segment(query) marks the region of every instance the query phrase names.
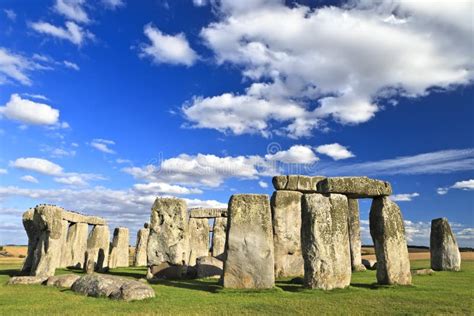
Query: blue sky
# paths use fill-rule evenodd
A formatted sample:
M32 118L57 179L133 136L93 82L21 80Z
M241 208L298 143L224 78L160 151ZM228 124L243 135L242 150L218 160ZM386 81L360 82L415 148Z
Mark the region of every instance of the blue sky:
M81 0L5 1L0 2L0 243L27 243L20 216L26 209L44 201L89 214L104 216L112 226L128 226L133 237L147 219L155 196L170 195L186 198L189 206L224 206L233 193L272 193L271 176L280 173L339 175L365 175L390 181L404 217L410 244L428 245L431 218L448 217L461 245L474 247L473 191L474 187L473 89L472 1L445 2L434 7L427 2L399 1L298 1L174 1ZM370 200L361 201L363 243L370 243L367 223Z

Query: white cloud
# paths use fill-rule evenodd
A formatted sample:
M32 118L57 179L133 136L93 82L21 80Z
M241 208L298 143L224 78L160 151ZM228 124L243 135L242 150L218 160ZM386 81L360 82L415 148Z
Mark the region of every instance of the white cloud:
M4 169L0 168L0 174L8 174L8 170L6 169Z
M121 164L130 164L132 163L131 160L119 158L118 157L115 161L116 163Z
M399 201L397 202L406 201L412 201L412 199L419 196L421 194L414 192L416 193L400 194L395 194L389 197L393 201Z
M207 0L193 0L193 5L199 7L206 6L207 4Z
M5 9L3 10L8 19L12 20L10 21L15 21L17 16L15 12L16 11L14 11L10 9Z
M90 146L102 152L110 154L114 154L117 153L108 146L113 145L116 143L114 141L103 139L93 139L91 143L90 142Z
M252 83L243 95L232 95L230 106L222 106L225 94L213 97L198 97L183 106L185 116L195 127L216 129L236 133L252 133L256 131L255 120L249 119L247 125L245 119L256 114L246 114L237 130L233 119L250 107L249 103L258 106L262 104L293 104L297 109L289 117L275 118L274 112L266 110L266 114L257 119L267 134L275 129L280 130L282 126L272 126L273 121L281 124L288 135L294 137L307 136L324 121L333 120L342 124L360 124L373 118L386 102L392 102L400 96L412 98L424 96L430 93L432 88L449 89L457 85L465 85L471 83L474 77L472 53L472 1L441 2L434 7L431 2L398 0L390 1L354 1L342 7L328 6L312 9L304 5L286 7L283 1L243 1L223 0L214 2L217 20L201 30L201 35L207 46L214 52L217 65L227 63L240 68L244 79ZM205 116L206 111L211 113L211 119ZM218 121L217 117L222 117L224 123Z
M31 27L36 31L40 33L56 37L60 39L67 40L76 45L81 46L86 40L90 39L94 39L94 35L80 26L73 22L69 21L65 22L65 28L58 26L45 22L40 21L40 22L31 23Z
M147 24L144 28L144 33L152 43L148 44L143 44L140 49L140 57L150 57L154 63L158 64L162 63L177 64L182 64L188 66L192 66L198 57L194 50L189 45L188 41L183 33L172 35L163 34L160 30L151 24Z
M29 71L40 68L39 65L35 64L25 57L18 54L13 53L5 48L0 47L0 84L4 84L12 80L16 81L24 85L31 85L32 82L29 76Z
M76 151L74 150L68 150L61 148L54 148L50 150L51 157L63 158L61 157L73 157L76 155Z
M269 154L265 155L265 158L270 161L278 161L289 164L310 164L314 163L319 160L314 153L310 146L295 145L284 151L279 151L274 154Z
M89 17L88 17L87 13L83 7L86 1L84 0L56 0L54 7L55 11L60 14L71 20L82 23L89 23L90 21Z
M341 145L337 143L332 143L334 144L328 144L319 146L316 148L316 152L326 155L334 159L335 160L340 160L349 158L354 157L354 154L347 149L346 147Z
M123 0L101 0L103 5L110 9L114 10L121 7L125 6L125 1Z
M82 177L75 175L71 175L73 176L60 177L54 178L54 181L58 183L69 185L78 186L83 186L87 185L87 183Z
M58 123L59 115L59 110L55 109L48 105L21 98L18 94L12 94L9 101L4 106L0 107L0 115L4 116L9 119L19 121L23 123L37 125L53 125Z
M449 187L443 187L437 188L437 192L439 195L443 195L447 194L450 189L459 189L468 191L473 190L474 190L474 179L469 179L471 180L460 181L456 182L456 183Z
M45 159L28 157L30 158L19 158L14 161L10 162L10 166L20 169L29 170L48 175L59 175L63 172L63 168L57 164Z
M471 180L460 181L455 183L451 188L455 189L470 190L474 190L474 179L469 179Z
M261 188L268 188L268 183L267 183L263 181L259 181L258 183Z
M27 97L31 98L45 101L49 101L49 100L46 96L39 94L34 94L26 93L21 94L26 97Z
M74 70L79 71L80 69L80 67L75 63L65 60L63 62L66 67Z
M176 185L171 185L167 183L161 182L150 182L152 183L140 184L136 184L133 186L134 190L142 193L153 194L160 194L181 195L196 194L200 194L203 192L199 189L193 188L187 188L182 186Z
M474 149L469 148L467 149L461 149L445 150L434 152L419 154L411 156L405 156L384 160L343 165L335 167L331 167L319 170L324 174L341 175L339 174L350 175L356 174L373 175L385 175L408 174L442 174L455 172L459 171L474 170Z
M19 178L23 181L33 183L39 183L39 181L34 177L30 175L26 175Z

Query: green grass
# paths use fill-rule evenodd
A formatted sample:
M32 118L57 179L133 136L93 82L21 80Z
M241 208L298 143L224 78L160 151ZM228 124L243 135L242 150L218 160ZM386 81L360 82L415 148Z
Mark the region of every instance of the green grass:
M403 287L375 285L375 271L358 272L353 274L351 286L347 289L330 291L306 290L288 280L278 280L275 289L263 291L247 291L225 290L218 286L215 279L176 281L164 281L156 285L152 285L156 293L156 298L144 301L127 303L101 298L91 298L78 295L71 291L42 286L9 286L5 285L9 277L17 272L19 266L11 264L0 264L0 315L21 314L49 315L62 314L100 315L105 314L158 314L162 315L229 314L265 314L278 315L301 314L457 314L473 314L474 261L464 261L462 272L439 272L431 276L415 276L413 280L414 286ZM113 269L112 274L136 278L145 276L145 268ZM412 268L427 268L430 263L426 260L412 261ZM58 270L57 274L72 273L66 270Z

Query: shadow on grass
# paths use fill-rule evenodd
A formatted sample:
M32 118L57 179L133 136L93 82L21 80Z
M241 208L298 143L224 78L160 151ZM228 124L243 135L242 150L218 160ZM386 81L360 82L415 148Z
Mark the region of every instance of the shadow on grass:
M119 271L109 270L106 274L124 277L126 277L138 279L144 278L146 277L146 273L141 272L137 271Z
M204 291L212 293L219 291L222 287L218 285L217 280L213 282L198 280L159 280L152 283L151 284L161 285L179 288L189 289L193 290Z
M7 269L3 270L0 270L0 275L7 275L11 277L16 276L20 276L21 274L21 270L15 269Z

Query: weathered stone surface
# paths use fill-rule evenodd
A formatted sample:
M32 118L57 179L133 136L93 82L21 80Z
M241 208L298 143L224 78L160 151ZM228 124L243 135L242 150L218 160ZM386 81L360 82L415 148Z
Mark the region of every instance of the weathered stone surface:
M61 248L61 257L59 265L60 268L65 268L67 267L69 262L66 262L65 258L69 257L68 254L67 239L69 227L69 222L65 220L62 220L62 232L60 240Z
M435 271L431 269L417 269L412 271L412 275L419 275L417 276L424 275L431 275L435 274Z
M196 259L200 257L209 255L209 223L207 218L190 218L188 223L189 241L189 254L188 265L193 266L196 264Z
M108 275L92 274L88 274L77 280L72 286L73 291L87 296L98 297L107 297L113 299L129 301L138 300L155 297L155 294L152 288L148 285L138 281Z
M92 229L87 240L87 260L93 261L95 266L93 270L100 272L105 270L108 268L109 256L110 238L110 234L108 226L96 225Z
M11 277L8 282L8 285L26 285L43 284L48 278L49 277L41 276L14 276L16 277Z
M216 218L213 225L212 244L212 256L217 257L223 255L225 250L226 235L227 219L228 218Z
M277 176L273 177L272 181L273 185L276 190L283 190L298 191L308 193L313 193L318 192L317 184L326 177L321 176L315 176L293 175L283 175L281 176Z
M304 275L304 286L308 288L317 289L329 290L337 288L344 288L349 286L351 278L351 262L347 220L348 214L348 204L347 199L344 195L336 194L325 195L319 194L304 194L302 201L302 221L301 238L305 272Z
M351 265L353 271L363 271L367 270L361 261L361 246L360 229L359 206L358 200L349 198L348 201L348 223L350 243L351 257Z
M142 228L138 231L137 236L135 251L134 262L133 261L134 266L146 266L147 264L147 244L150 231L149 226L148 228L148 223L145 223L144 228Z
M446 218L433 219L431 224L430 243L431 264L431 268L438 271L444 270L449 271L459 271L461 268L461 258L460 253L456 239Z
M410 264L405 234L404 224L400 209L397 204L392 201L387 197L378 197L373 200L370 211L370 232L374 243L377 262L377 280L379 284L392 284L407 285L411 284Z
M190 209L189 212L190 218L210 218L227 217L227 208L193 208L195 209Z
M366 259L362 259L362 263L366 269L371 270L376 270L377 266L377 261L375 260Z
M22 270L23 273L30 273L32 266L34 258L34 251L38 243L40 233L39 228L35 223L33 219L34 213L34 209L32 208L23 213L22 217L23 225L27 234L28 238L28 247L27 256L23 265Z
M53 286L63 288L68 288L70 289L75 281L77 281L80 277L79 275L71 274L65 274L67 275L53 276L49 277L46 282L47 287L48 286Z
M331 177L323 180L318 183L318 191L322 193L333 193L344 194L351 198L370 198L382 196L387 196L392 194L392 189L389 182L373 179L366 177Z
M149 267L147 278L149 279L154 277L152 271L161 271L157 268L151 268L154 266L158 266L164 263L171 265L186 265L188 258L187 213L187 206L185 201L181 199L171 198L157 198L154 203L151 211L150 232L147 248L147 263Z
M199 257L196 261L196 277L198 278L217 277L221 277L223 272L223 262L220 260L211 256L202 256L204 257Z
M63 210L62 215L62 219L68 221L72 223L83 223L93 225L106 225L106 221L102 218L94 216L89 216L74 212Z
M301 240L300 236L301 226L301 203L302 193L294 191L288 191L280 190L274 192L271 199L274 251L275 277L302 276L304 273L304 263L301 250Z
M239 194L231 197L229 203L229 212L227 232L226 253L226 257L224 265L223 284L224 288L270 288L274 286L274 271L273 236L269 200L267 195Z
M170 264L167 262L162 262L161 264L149 266L147 276L148 279L182 279L186 277L188 273L188 266L180 264L176 265Z
M109 262L109 268L125 267L129 267L129 232L128 228L123 227L119 227L114 229L113 239L110 247Z
M39 205L35 207L33 218L35 225L39 230L39 237L38 242L34 251L34 256L30 275L37 276L48 277L54 275L56 268L60 265L61 247L61 237L63 230L62 214L62 209L58 207L50 205Z
M64 250L62 251L61 266L80 268L84 268L85 258L85 254L87 250L88 228L88 224L84 223L74 223L69 226L66 243Z

